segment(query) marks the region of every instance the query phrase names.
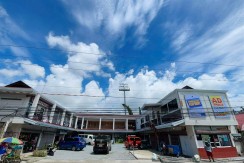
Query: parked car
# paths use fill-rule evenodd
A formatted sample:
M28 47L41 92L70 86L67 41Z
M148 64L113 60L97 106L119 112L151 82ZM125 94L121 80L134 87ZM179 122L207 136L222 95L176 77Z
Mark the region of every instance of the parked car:
M141 147L141 138L135 135L128 135L125 140L124 144L127 149L130 149L131 147L138 148L140 149Z
M109 135L99 135L95 137L94 145L93 147L93 151L95 154L99 152L106 152L106 154L109 154L109 150L110 152L112 148L111 145L111 140Z
M79 134L78 136L83 138L86 142L86 144L93 145L95 138L94 140L94 135L90 134Z
M151 148L150 142L147 140L141 140L141 144L140 148L143 149L147 149Z
M59 141L58 148L59 149L71 149L73 151L77 150L81 150L86 147L86 143L84 139L80 137L69 137L71 138L67 138L60 142Z

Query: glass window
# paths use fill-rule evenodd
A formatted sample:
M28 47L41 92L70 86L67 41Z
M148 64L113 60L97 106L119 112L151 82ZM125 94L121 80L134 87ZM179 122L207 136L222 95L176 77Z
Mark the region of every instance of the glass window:
M202 138L201 134L197 134L197 136L196 134L197 140L202 140Z
M229 135L225 134L219 134L221 135L216 134L204 135L199 135L201 134L197 135L197 140L201 140L202 138L203 144L206 142L210 142L210 143L212 147L225 146L232 146Z
M168 103L169 111L175 110L179 108L178 107L177 100L175 99L173 100Z
M165 105L161 106L161 112L162 114L166 114L168 112L168 108L166 103Z
M155 111L152 111L152 119L155 119Z

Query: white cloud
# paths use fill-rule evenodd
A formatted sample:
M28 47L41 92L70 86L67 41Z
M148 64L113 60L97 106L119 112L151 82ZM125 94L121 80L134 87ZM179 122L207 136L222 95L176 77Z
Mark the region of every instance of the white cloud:
M21 71L12 69L11 70L9 69L3 68L5 69L0 69L0 75L3 76L10 78L15 76L19 76L20 73L21 75Z
M45 69L42 67L36 64L34 64L29 61L19 61L19 62L21 65L21 67L24 73L29 75L31 79L35 79L40 77L41 78L45 77Z
M67 68L68 68L75 73L84 76L88 76L92 74L90 73L94 73L100 76L108 76L108 73L103 72L103 68L106 68L110 70L110 71L114 71L114 68L113 63L106 58L106 54L101 50L99 48L97 44L93 43L92 43L88 45L79 41L77 44L75 44L71 42L69 37L67 36L54 36L54 34L50 33L49 34L46 38L47 42L48 42L49 46L54 47L56 46L66 51L67 51L68 55Z
M163 0L147 1L149 0L135 1L124 1L106 0L101 1L84 1L80 2L74 1L63 1L68 11L72 13L72 14L80 25L84 26L93 31L103 27L106 32L106 36L112 38L116 37L121 38L125 35L126 29L131 27L135 28L135 35L142 45L146 41L143 37L146 33L149 26L151 22L155 17L163 4Z
M31 79L44 78L45 76L45 69L42 67L36 64L33 64L31 61L27 60L2 60L3 65L5 65L5 68L1 69L0 68L0 73L1 75L9 78L22 77L27 76L31 78ZM10 63L12 64L9 64Z

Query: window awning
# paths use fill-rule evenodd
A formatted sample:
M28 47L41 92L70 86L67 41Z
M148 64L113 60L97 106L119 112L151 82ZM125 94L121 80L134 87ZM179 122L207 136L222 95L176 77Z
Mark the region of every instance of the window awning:
M196 134L228 134L232 132L229 130L218 130L214 131L204 130L195 130Z
M183 119L178 121L177 121L165 124L164 124L157 126L156 125L156 129L160 129L173 127L178 126L184 123L186 121Z

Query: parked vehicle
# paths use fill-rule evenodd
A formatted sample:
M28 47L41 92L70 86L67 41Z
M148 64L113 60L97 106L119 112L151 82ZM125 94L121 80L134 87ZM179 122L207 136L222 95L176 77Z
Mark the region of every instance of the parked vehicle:
M151 148L150 142L147 140L141 140L141 144L140 148L143 149L147 149Z
M93 145L95 138L94 140L95 136L91 134L79 134L78 136L83 138L86 142L86 144Z
M131 147L138 148L140 149L141 147L141 138L135 135L128 135L125 140L124 144L127 149L130 149Z
M53 148L51 144L49 144L47 148L47 155L52 156L54 156L55 151L54 146Z
M109 151L111 151L111 140L109 135L99 135L95 137L94 145L93 147L93 151L95 154L99 152L106 152L106 154L109 154Z
M60 142L58 145L58 149L71 149L73 151L77 150L81 150L86 147L86 143L84 139L80 137L69 137L71 138L66 138L65 140Z

